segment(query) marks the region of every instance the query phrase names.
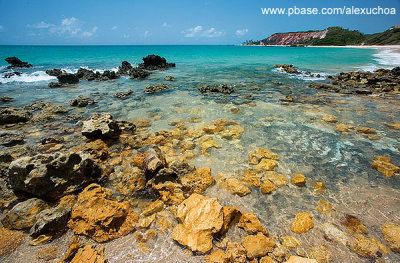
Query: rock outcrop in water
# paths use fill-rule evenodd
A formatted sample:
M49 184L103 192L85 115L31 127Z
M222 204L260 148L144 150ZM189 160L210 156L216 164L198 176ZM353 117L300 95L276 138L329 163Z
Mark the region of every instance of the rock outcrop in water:
M46 200L55 201L67 194L72 193L80 189L99 178L101 174L101 169L93 160L86 156L76 153L58 153L52 154L40 154L33 157L23 157L14 161L10 165L8 179L10 184L14 191L28 194L40 197Z
M101 115L95 114L88 120L83 122L82 130L82 134L89 139L107 139L114 138L118 137L121 133L121 131L117 121L113 117L111 114L105 114Z
M4 108L0 110L0 125L17 123L29 121L32 117L32 112L27 110L17 108L13 108L9 107L11 108Z
M170 67L174 67L176 66L175 63L167 63L167 60L164 58L157 55L149 55L147 56L142 58L143 62L142 64L139 64L139 67L150 70L166 70Z
M76 98L70 101L70 105L76 107L85 107L89 105L95 104L97 102L90 98L83 95L81 95Z
M158 93L166 90L169 89L169 86L165 84L157 84L152 86L148 85L145 88L145 93L149 94Z
M225 84L221 85L209 85L201 87L198 88L199 92L204 94L205 93L215 93L230 94L234 92L235 90L234 88Z
M27 62L24 62L19 59L20 58L14 57L9 57L4 60L8 63L12 65L8 66L9 69L16 68L29 68L33 66Z
M56 69L57 68L53 69L44 71L48 74L48 75L57 77L62 74L66 73L66 72L60 69Z

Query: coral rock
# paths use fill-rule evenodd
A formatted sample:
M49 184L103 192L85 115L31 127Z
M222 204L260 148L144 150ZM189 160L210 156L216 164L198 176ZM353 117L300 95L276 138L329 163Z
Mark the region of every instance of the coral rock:
M291 249L296 248L296 247L301 245L301 243L295 238L291 236L286 236L281 238L282 240L282 245L289 249Z
M242 215L238 224L239 227L244 229L248 234L255 234L258 232L260 232L266 235L268 234L268 232L267 228L263 227L263 226L259 220L253 213L248 213L250 214L242 214Z
M251 235L244 237L241 241L241 242L243 246L247 251L247 257L250 259L261 257L265 256L267 253L272 252L276 244L273 240L267 237L263 234L261 233L256 234L258 235Z
M323 194L323 193L326 189L326 185L322 182L316 182L314 185L314 194L318 195Z
M309 252L307 253L309 258L314 259L319 263L328 263L332 261L333 260L333 256L331 251L326 247L322 245L320 246L314 247L307 251Z
M305 258L297 256L290 256L289 260L288 260L284 263L319 263L314 259Z
M390 164L391 158L388 156L376 156L375 159L376 160L371 163L372 168L376 169L377 171L381 173L385 176L387 177L391 177L396 173L400 171L400 167L397 166L391 163Z
M257 164L256 169L268 171L273 171L278 164L278 162L274 160L270 159L262 159L258 165Z
M275 191L277 187L276 186L276 185L269 180L264 180L260 187L261 192L265 194L271 193L271 192Z
M306 177L302 174L294 174L291 180L291 183L297 186L305 186L306 182Z
M291 231L295 233L300 234L306 232L307 232L314 227L313 218L310 214L306 212L301 212L303 213L297 213L295 219L292 224L291 227Z
M382 228L382 232L386 241L387 241L390 246L391 249L399 253L400 253L400 224L390 223L386 223Z
M107 263L108 261L105 257L104 252L104 248L99 249L95 249L93 245L89 244L84 247L85 248L80 248L77 252L73 259L69 262L72 263Z
M235 263L245 263L247 262L246 255L246 250L240 243L236 242L228 242L227 245L226 251L225 253L229 256L230 260L230 262Z
M242 197L243 196L248 195L251 191L245 184L237 179L233 178L226 178L222 179L220 183L219 183L222 188L228 190L231 194L235 195L235 194Z
M249 158L249 163L252 164L257 164L263 159L267 159L278 160L279 158L278 154L271 151L267 149L259 148L255 150L254 151L254 152L248 154Z
M215 250L212 254L205 256L205 258L206 262L213 263L228 263L230 262L230 258L229 257L225 252L218 250L216 252Z

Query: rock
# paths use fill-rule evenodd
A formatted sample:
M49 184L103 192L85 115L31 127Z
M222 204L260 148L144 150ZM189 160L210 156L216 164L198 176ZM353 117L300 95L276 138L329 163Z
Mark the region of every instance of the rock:
M309 252L307 253L309 258L314 259L319 263L328 263L332 261L333 260L333 256L331 251L326 247L322 245L320 246L313 247L307 251Z
M63 87L63 84L59 82L51 82L47 85L51 88L58 88Z
M1 221L2 225L7 228L20 230L25 229L32 227L35 223L38 215L41 211L49 207L45 202L39 199L35 198L31 198L14 206L10 211L9 210Z
M80 248L70 262L71 263L107 263L108 261L105 257L104 252L104 248L99 249L95 249L94 245L91 244L87 244L84 248Z
M32 116L31 112L26 110L15 108L4 108L0 110L0 125L18 123L22 122L26 122L30 120Z
M342 124L337 124L335 127L336 130L342 132L349 132L349 131L354 129L354 126L350 125Z
M128 201L119 202L112 199L112 191L106 188L101 187L95 183L88 186L79 194L78 199L71 212L71 218L68 223L68 227L72 229L75 234L82 234L87 236L98 242L105 242L109 240L115 239L128 234L133 230L138 220L138 215L132 211L132 209Z
M390 222L385 224L384 224L382 228L382 232L386 241L387 241L389 245L392 250L397 252L400 253L400 224L392 223L394 222Z
M267 253L272 252L276 244L273 240L267 237L263 234L261 233L257 233L257 235L251 235L244 237L241 241L241 242L243 246L247 251L247 256L250 260L256 258L265 256Z
M250 164L259 164L259 163L262 159L266 159L279 160L279 158L278 154L271 151L267 149L259 148L253 152L248 154Z
M219 183L221 187L222 188L228 190L231 194L235 195L235 194L242 197L243 196L248 195L251 191L244 183L234 178L223 178Z
M223 226L218 234L218 235L222 235L226 233L232 226L239 222L242 212L238 209L235 207L223 207L223 213L224 217Z
M376 156L374 161L371 164L372 168L376 169L377 171L381 173L385 176L389 178L393 176L394 176L394 174L399 172L400 171L400 167L397 166L391 163L390 164L391 158L388 156Z
M147 56L142 58L142 59L144 63L140 64L139 63L139 67L150 70L165 70L169 68L170 67L175 67L175 63L167 63L167 60L164 58L157 55L149 55Z
M145 93L150 94L161 92L165 90L169 89L169 86L165 84L157 84L152 86L148 85L145 88Z
M70 105L76 107L85 107L89 105L95 104L96 102L91 98L87 97L83 95L79 95L77 98L70 100Z
M322 120L329 123L334 123L338 122L338 118L335 116L330 115L326 115L324 116L323 116Z
M36 253L36 259L41 260L48 261L56 259L58 255L58 250L59 246L58 245L54 245L40 250Z
M238 223L238 227L242 228L249 234L255 234L259 232L264 233L262 234L268 235L268 231L267 228L265 228L259 220L253 213L249 213L247 214L243 213Z
M294 65L284 64L277 64L273 67L277 68L281 68L281 71L284 72L291 74L300 74L302 73L297 70L297 69L292 66Z
M267 180L271 182L277 187L282 187L288 184L288 181L284 175L276 173L277 172L271 171L267 171L261 178L263 182Z
M229 257L224 251L217 250L212 253L213 254L207 255L205 257L205 261L211 263L228 263L230 262L230 258Z
M36 222L30 230L30 235L34 238L38 237L38 236L47 234L48 235L54 235L64 231L71 212L71 207L60 206L62 207L56 207L52 209L46 209L42 211L38 214L36 218Z
M147 71L140 68L132 68L129 73L129 77L132 79L143 79L147 78L150 74L151 73Z
M314 259L310 259L297 256L291 256L288 258L290 259L285 262L286 263L319 263Z
M376 134L376 130L372 128L368 127L359 127L355 129L358 130L356 131L362 134Z
M134 69L133 68L133 67L129 62L125 61L123 61L121 66L119 66L117 73L117 74L122 75L129 75L130 70Z
M136 127L140 128L144 128L151 127L151 121L148 119L141 119L135 123Z
M9 73L5 73L3 77L3 78L8 79L6 78L10 78L14 76L20 76L23 74L19 72L7 72Z
M210 154L208 150L211 148L221 148L221 146L210 136L205 136L201 138L199 142L200 142L201 148L201 153L205 156L210 156Z
M212 243L213 235L219 232L223 225L223 211L222 207L215 198L211 198L196 194L192 194L189 198L185 200L179 205L176 216L179 223L174 229L172 233L172 238L182 245L188 247L191 251L201 253L206 253L210 251L212 247Z
M261 192L264 194L268 194L276 190L276 185L272 183L272 182L268 180L264 180L260 187Z
M160 170L163 168L167 167L167 163L163 154L161 150L156 146L154 146L147 150L144 158L143 167L144 173L145 171L146 179L148 180L154 177L158 172Z
M306 182L306 177L302 174L294 174L290 182L295 185L300 187L305 186Z
M153 214L161 211L164 210L165 206L164 202L160 200L157 200L148 205L146 209L142 212L142 215L147 216L149 216Z
M11 102L15 101L13 100L15 99L10 97L4 96L2 97L0 97L0 102L6 103Z
M6 229L7 228L0 227L0 256L1 256L12 253L16 248L22 244L25 238L25 235L20 231L14 231Z
M0 145L8 147L11 147L19 144L23 144L24 142L24 135L20 133L14 132L4 131L0 131Z
M361 221L356 217L351 215L346 215L346 217L345 221L342 221L341 224L346 227L348 231L354 234L359 233L367 234L368 232L368 231L365 225L363 225Z
M292 96L289 95L284 98L280 100L283 102L291 102L289 103L295 102L295 98Z
M199 87L198 89L202 94L207 93L215 93L230 94L234 92L235 90L234 88L229 86L225 84L221 85L208 85L203 87Z
M98 72L94 72L94 71L83 68L81 68L77 71L76 75L80 80L83 79L90 81L105 81L112 80L118 78L119 75L118 75L113 71L106 70L102 73Z
M57 76L58 81L62 84L75 84L79 82L79 78L74 74L66 73L64 73Z
M370 258L375 258L380 250L380 242L373 238L367 238L360 234L355 234L355 239L350 246L350 249L354 252L363 257Z
M130 90L123 92L119 92L114 95L116 97L120 99L125 99L132 96L133 92L132 90Z
M10 68L29 68L33 66L27 62L24 62L19 59L20 58L14 57L9 57L4 60L11 65L7 67Z
M261 260L257 261L260 263L274 263L274 261L271 257L267 256L265 256L259 259Z
M324 223L326 224L322 224L322 228L324 235L324 237L328 240L334 241L343 244L344 246L348 246L350 243L351 239L349 235L342 231L337 228L337 227L330 223Z
M73 153L64 153L58 152L53 154L39 154L32 157L23 157L16 160L11 163L9 169L9 182L14 191L21 192L40 197L47 200L54 201L65 195L72 193L82 188L95 180L101 176L101 169L93 160L83 154Z
M246 255L246 250L240 243L236 242L228 242L227 244L226 253L229 257L230 258L230 262L235 263L245 263L247 262Z
M40 235L40 236L36 238L31 240L29 243L29 245L34 246L36 246L44 244L50 241L53 237L49 235Z
M257 164L256 169L261 170L268 171L272 171L274 170L277 165L278 167L278 162L274 160L270 159L262 159L258 165Z
M52 69L50 70L46 70L46 74L49 74L47 75L58 77L60 75L64 73L66 73L66 72L60 69Z
M323 194L323 193L326 189L326 185L322 182L316 182L314 185L314 194L319 195Z
M83 122L82 130L82 134L89 139L110 139L118 137L122 133L119 127L118 122L114 120L112 114L105 114L101 115L95 114L87 121Z
M171 76L166 76L165 79L167 81L174 81L175 79L175 77Z
M332 205L328 202L325 200L319 200L318 203L318 207L317 205L316 209L318 212L326 213L332 210Z
M211 173L211 169L208 167L202 167L204 168L199 168L195 170L195 171L184 176L179 178L183 187L189 194L196 193L200 194L202 193L209 187L215 183L215 181Z
M307 232L314 227L313 218L310 214L306 212L301 212L303 213L297 213L295 219L292 223L291 227L291 231L295 233L300 234L306 232Z
M289 249L292 249L297 247L301 245L301 243L295 238L291 236L286 236L281 238L282 240L282 245Z

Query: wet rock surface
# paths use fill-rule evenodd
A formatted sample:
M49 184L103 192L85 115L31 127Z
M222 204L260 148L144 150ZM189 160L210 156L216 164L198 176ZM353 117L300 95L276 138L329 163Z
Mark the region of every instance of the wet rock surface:
M32 112L23 109L15 108L4 108L0 109L0 125L6 124L10 124L22 122L26 122L30 120L32 116Z
M169 89L169 86L165 84L158 84L151 86L149 85L145 87L145 93L149 94L158 93Z
M107 114L99 115L97 114L92 116L89 120L83 122L82 130L82 134L89 139L109 139L118 137L121 133L118 123L111 114Z
M225 84L221 85L208 85L203 87L199 87L198 89L202 94L209 93L215 93L230 94L234 92L235 90L234 88Z
M33 66L27 62L24 62L19 59L20 58L14 57L9 57L4 60L11 65L7 67L10 68L29 68Z
M166 70L170 67L175 67L175 63L167 63L167 60L164 58L157 55L149 55L147 56L142 58L143 62L142 64L139 64L139 67L150 70Z
M70 105L76 107L85 107L89 105L95 104L96 102L91 98L81 95L76 98L70 101Z

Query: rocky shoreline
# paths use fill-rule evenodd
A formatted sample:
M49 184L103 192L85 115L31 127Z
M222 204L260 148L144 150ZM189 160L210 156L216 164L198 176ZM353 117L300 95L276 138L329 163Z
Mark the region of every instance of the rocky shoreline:
M305 173L281 174L276 169L283 164L279 154L266 148L255 148L248 153L247 168L240 171L241 176L237 177L231 174L217 173L207 166L195 167L189 161L198 155L210 157L215 149L221 148L219 141L233 142L240 140L247 127L237 121L226 119L216 119L198 128L190 126L201 119L179 120L169 123L172 128L149 133L150 119L131 122L117 119L108 113L77 116L73 108L89 107L98 102L83 95L69 101L71 108L49 102L39 101L21 108L5 107L0 109L1 143L0 174L1 199L0 206L0 257L11 253L26 241L31 246L50 245L69 231L72 237L59 262L107 262L107 255L103 246L108 242L133 234L140 252L145 253L152 249L151 242L160 235L173 240L188 254L197 257L203 256L207 262L262 262L308 262L313 263L332 262L336 255L327 247L317 243L308 248L297 239L305 233L318 229L331 242L339 245L364 259L381 262L386 255L400 252L400 225L396 222L381 223L381 240L370 234L368 227L355 216L348 214L339 226L332 223L319 224L320 217L335 212L325 194L329 190L323 181L311 181ZM222 205L222 201L206 195L206 190L214 186L234 196L244 197L254 192L267 196L286 188L293 193L308 191L321 198L315 211L296 212L289 227L291 236L271 232L252 211ZM106 71L101 73L80 68L76 74L68 74L57 68L46 73L57 77L59 82L50 86L64 87L75 84L82 80L95 81L109 81L124 75L134 79L147 77L151 70L166 70L175 65L156 55L143 58L144 63L135 68L128 62L124 61L117 72ZM350 73L332 77L332 91L344 89L357 90L366 88L359 85L366 85L372 93L398 93L399 68L389 71L381 70L374 73ZM377 156L370 166L387 178L398 175L400 168L394 164L389 156ZM367 137L375 135L377 131L368 127L354 127L340 123L337 117L326 115L320 121L335 125L337 132L357 132ZM236 92L238 88L225 85L204 85L198 89L201 94L215 94L225 96ZM60 260L57 244L37 251L36 259ZM143 92L150 94L167 91L171 86L164 84L148 85ZM290 74L301 74L292 66L278 65ZM125 99L133 95L130 91L115 93L116 98ZM232 240L228 232L241 232L240 240ZM237 114L241 110L232 108L230 113ZM39 124L40 131L30 131Z

